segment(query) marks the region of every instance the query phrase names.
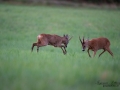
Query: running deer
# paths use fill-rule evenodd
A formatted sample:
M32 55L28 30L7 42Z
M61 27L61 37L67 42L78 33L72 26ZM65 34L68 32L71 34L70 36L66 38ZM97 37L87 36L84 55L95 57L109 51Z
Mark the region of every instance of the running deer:
M72 37L70 39L68 35L63 35L63 37L56 35L45 34L41 34L37 36L37 42L35 43L33 43L31 50L32 48L32 52L35 45L36 47L37 45L37 53L39 51L39 47L50 45L54 46L55 47L60 47L65 55L67 53L66 48L67 48L67 44L68 44Z
M88 40L84 40L84 36L83 38L83 42L80 38L79 36L79 39L82 45L83 50L81 51L85 51L86 48L88 48L87 52L88 52L89 57L91 57L91 54L90 56L89 50L95 51L94 52L93 57L94 57L97 51L97 50L102 49L103 49L103 51L99 56L99 57L106 51L108 51L111 55L112 57L113 55L113 54L110 49L109 46L110 48L110 41L106 38L102 37L98 38L95 38L91 40L86 39Z

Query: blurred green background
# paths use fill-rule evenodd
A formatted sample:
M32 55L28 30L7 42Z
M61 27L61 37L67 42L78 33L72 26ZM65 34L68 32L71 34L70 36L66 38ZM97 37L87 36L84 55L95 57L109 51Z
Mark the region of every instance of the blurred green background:
M120 13L119 8L115 9L111 9L105 8L106 9L94 8L86 8L80 7L76 8L59 6L61 7L51 6L36 5L38 6L30 5L24 5L20 4L20 5L1 3L0 6L0 90L107 90L105 89L112 90L120 90L120 85L116 87L115 86L103 87L102 83L108 83L110 86L112 82L116 82L120 83L120 47L119 49L120 44L119 40L120 36ZM57 34L63 37L63 34L67 34L74 37L69 43L67 49L67 55L63 55L61 48L55 48L51 46L41 47L37 54L35 47L34 50L31 54L31 49L32 43L37 41L37 35L42 34L40 33ZM79 36L91 39L93 38L102 37L100 36L106 37L110 40L111 44L110 48L114 54L113 59L108 52L105 52L99 59L98 56L103 50L99 50L94 58L89 58L87 51L82 52L82 48L78 38ZM93 53L91 50L91 56Z

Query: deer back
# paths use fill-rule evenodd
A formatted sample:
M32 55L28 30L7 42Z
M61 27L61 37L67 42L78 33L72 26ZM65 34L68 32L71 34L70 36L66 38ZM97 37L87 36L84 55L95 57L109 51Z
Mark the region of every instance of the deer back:
M98 50L98 49L102 49L106 47L108 47L106 46L110 44L110 43L108 39L103 37L99 37L101 38L98 38L90 40L88 44L89 44L89 48L92 48Z

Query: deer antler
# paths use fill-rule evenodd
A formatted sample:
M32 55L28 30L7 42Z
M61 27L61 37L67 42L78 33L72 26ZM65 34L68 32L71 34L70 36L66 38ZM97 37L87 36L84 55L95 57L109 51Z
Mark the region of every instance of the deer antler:
M79 35L79 39L82 45L82 42L80 38L80 37Z
M84 41L84 35L83 37L83 43Z
M71 36L71 39L70 37L68 41L70 41L71 40L73 36Z

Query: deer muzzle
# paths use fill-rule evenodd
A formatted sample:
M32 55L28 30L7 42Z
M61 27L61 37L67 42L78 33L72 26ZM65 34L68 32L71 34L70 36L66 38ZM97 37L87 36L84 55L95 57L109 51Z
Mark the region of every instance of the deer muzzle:
M86 51L84 49L81 51Z

